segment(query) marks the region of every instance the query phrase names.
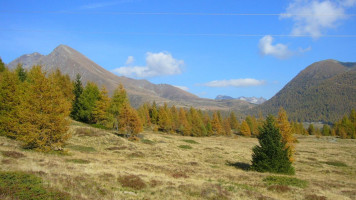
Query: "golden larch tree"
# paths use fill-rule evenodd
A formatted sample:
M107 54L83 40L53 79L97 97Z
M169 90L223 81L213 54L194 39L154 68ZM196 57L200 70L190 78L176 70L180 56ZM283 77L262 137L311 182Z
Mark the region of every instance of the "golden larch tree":
M21 140L25 142L25 147L41 151L60 150L65 141L70 138L70 133L68 132L69 124L69 117L71 104L67 99L56 82L53 78L46 78L45 73L43 73L40 66L35 66L28 72L28 81L24 87L24 92L21 96L22 101L20 107L21 111L19 115L19 132L21 135Z
M292 128L288 120L288 117L286 111L281 107L278 113L277 123L277 127L278 127L282 136L282 139L285 144L286 144L286 148L288 148L288 156L290 161L293 162L294 162L294 157L293 157L295 150L295 145L296 139L293 134Z
M129 135L132 137L135 136L143 130L143 127L140 119L136 110L132 108L128 102L127 102L123 104L121 109L117 120L118 120L119 131L122 133Z
M245 121L247 120L244 120L241 125L240 128L240 133L245 136L249 136L247 137L251 136L251 131L249 126L247 122Z

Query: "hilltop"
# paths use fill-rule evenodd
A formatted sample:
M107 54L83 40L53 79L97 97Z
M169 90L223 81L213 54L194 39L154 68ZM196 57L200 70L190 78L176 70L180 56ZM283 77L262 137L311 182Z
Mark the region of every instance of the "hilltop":
M314 63L302 71L294 78L281 90L273 97L265 103L250 110L250 113L257 114L260 110L264 114L276 114L279 108L281 107L285 108L291 120L308 121L313 121L332 122L338 120L345 114L349 112L352 108L356 108L356 63L346 63L334 60L325 60Z

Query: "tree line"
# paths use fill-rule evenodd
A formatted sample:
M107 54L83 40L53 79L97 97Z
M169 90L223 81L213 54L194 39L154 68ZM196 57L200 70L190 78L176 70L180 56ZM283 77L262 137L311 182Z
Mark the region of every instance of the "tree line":
M42 71L41 66L34 66L27 72L20 63L16 69L12 71L6 68L4 64L0 59L0 134L23 141L25 147L45 151L61 149L65 142L70 136L68 129L70 122L70 118L101 128L112 129L129 136L135 136L144 129L179 134L187 136L228 136L236 134L250 137L259 137L261 130L259 129L266 121L260 113L258 117L248 116L240 122L233 111L226 115L222 115L219 111L203 111L192 107L188 108L178 108L165 104L160 106L155 103L145 103L137 109L131 107L126 91L121 84L116 88L110 98L105 87L99 88L94 82L88 82L84 87L79 74L73 82L68 75L63 75L59 70L49 73ZM290 122L284 109L280 108L276 121L276 125L280 130L283 140L288 145L289 157L292 162L295 140L293 134L338 135L343 138L355 138L355 123L356 115L354 110L334 125L333 129L326 125L321 129L314 128L312 124L306 130L301 122Z

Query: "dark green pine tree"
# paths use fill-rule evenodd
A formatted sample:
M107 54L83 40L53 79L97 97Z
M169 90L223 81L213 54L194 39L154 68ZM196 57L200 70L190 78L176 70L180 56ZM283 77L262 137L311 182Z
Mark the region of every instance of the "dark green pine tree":
M74 99L72 103L72 106L71 117L76 120L79 120L79 109L80 111L79 99L83 92L83 85L81 81L81 77L80 74L77 74L76 77L76 79L74 83L74 87L73 91L74 95Z
M266 121L260 129L260 133L258 137L259 143L261 145L253 147L252 164L251 169L260 172L268 172L286 174L295 174L295 171L288 157L288 148L285 148L286 144L282 141L282 137L280 133L278 128L276 127L274 117L271 115L267 117Z
M19 63L16 68L15 71L17 75L19 80L22 82L24 82L27 78L27 73L25 69L24 69L22 64L20 63Z
M6 68L4 63L3 62L1 58L0 59L0 72L6 71L5 70Z

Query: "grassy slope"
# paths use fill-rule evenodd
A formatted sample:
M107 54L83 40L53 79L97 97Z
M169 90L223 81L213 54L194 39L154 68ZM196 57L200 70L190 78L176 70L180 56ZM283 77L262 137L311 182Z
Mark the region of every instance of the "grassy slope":
M308 185L304 188L291 185L280 187L265 181L273 174L246 171L242 169L250 162L252 147L257 144L257 139L240 137L236 138L221 137L196 138L147 132L143 133L145 140L141 142L131 142L107 132L76 123L71 126L73 136L67 147L68 155L45 154L31 151L23 151L17 142L0 136L0 171L22 171L34 174L42 178L46 186L67 192L75 199L222 199L316 199L323 196L329 199L356 199L356 158L353 154L356 150L356 140L341 140L329 137L318 138L304 136L299 138L296 150L296 174L295 178L307 181ZM122 183L140 186L139 190L128 187L123 187ZM21 153L25 156L19 156L15 153L3 153L12 151ZM124 181L129 181L127 177L134 177L133 183Z

